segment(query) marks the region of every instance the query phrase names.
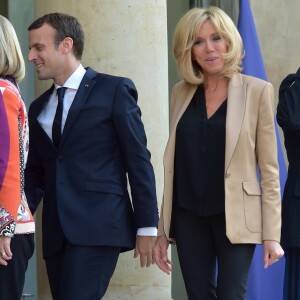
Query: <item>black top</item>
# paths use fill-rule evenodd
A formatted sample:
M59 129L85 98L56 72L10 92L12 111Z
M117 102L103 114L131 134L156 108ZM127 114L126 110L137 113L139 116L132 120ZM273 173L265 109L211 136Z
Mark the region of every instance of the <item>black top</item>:
M216 112L209 118L207 118L206 103L203 85L200 85L189 105L178 124L176 133L175 158L174 199L177 205L193 212L201 216L207 216L224 213L225 209L224 175L225 153L225 135L227 104L226 100L222 103Z

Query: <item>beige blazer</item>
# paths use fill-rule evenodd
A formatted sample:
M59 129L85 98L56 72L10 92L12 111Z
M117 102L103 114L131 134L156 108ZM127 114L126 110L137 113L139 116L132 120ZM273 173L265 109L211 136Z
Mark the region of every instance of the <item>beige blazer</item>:
M274 122L274 97L273 86L268 82L252 77L235 73L229 82L228 91L226 128L225 170L224 174L226 230L227 236L232 243L260 243L264 240L273 240L280 241L281 223L281 202L276 137ZM196 90L197 86L182 81L173 87L170 106L170 133L164 156L164 191L160 217L158 235L166 235L168 239L172 240L169 236L170 224L172 209L174 161L176 130L178 122L188 106ZM260 181L257 174L257 165L260 171Z

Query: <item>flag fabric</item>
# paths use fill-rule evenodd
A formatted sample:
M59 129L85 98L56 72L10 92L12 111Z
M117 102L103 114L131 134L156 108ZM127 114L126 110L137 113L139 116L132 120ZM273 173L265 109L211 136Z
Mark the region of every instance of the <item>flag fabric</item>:
M265 270L263 267L263 246L259 244L256 248L249 274L247 300L281 300L283 296L284 266L285 262L283 258L273 265ZM239 0L239 6L238 29L243 40L245 55L243 59L243 69L242 73L266 80L267 79L257 35L254 21L248 0ZM284 157L280 140L277 124L274 116L277 141L278 159L280 171L280 175L281 195L283 192L287 174Z

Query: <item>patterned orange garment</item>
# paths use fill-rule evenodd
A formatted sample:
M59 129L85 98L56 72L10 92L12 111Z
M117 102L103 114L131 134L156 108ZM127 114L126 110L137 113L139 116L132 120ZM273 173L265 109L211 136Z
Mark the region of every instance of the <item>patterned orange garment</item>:
M34 221L31 213L29 209L24 191L24 169L26 164L29 144L28 120L25 105L18 89L10 80L0 78L0 235L11 237L15 234L30 233L34 232Z

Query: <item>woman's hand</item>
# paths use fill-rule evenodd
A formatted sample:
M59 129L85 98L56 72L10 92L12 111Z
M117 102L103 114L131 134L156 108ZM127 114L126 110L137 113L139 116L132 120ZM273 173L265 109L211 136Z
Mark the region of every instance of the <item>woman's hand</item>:
M11 238L9 237L4 236L0 236L0 264L6 266L8 265L7 261L12 259L12 253L10 247Z
M169 241L167 239L165 235L157 237L157 239L155 245L153 249L153 257L158 267L164 272L169 275L171 271L171 267L172 263L169 259L168 257L167 250L169 245Z
M284 254L284 252L279 242L271 240L266 240L263 242L264 248L264 268L266 268L279 260Z

